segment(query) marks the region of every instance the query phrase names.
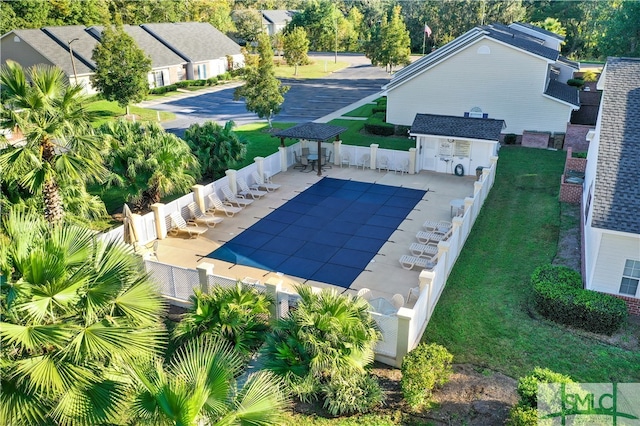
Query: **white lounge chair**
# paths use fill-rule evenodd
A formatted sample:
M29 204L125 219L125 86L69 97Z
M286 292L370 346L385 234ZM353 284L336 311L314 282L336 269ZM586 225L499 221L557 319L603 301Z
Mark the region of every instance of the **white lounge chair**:
M246 198L250 197L253 199L259 199L268 194L268 192L257 189L250 188L245 179L239 177L236 179L239 189L239 196L246 199Z
M227 186L222 186L221 189L226 201L231 204L238 207L246 207L252 204L255 200L243 199L239 198L234 194L232 193L231 189Z
M437 262L437 255L431 258L419 257L407 255L402 255L399 261L403 269L410 270L417 266L422 269L427 269L431 270L436 266Z
M371 300L372 296L370 289L366 288L362 288L357 292L357 296L362 298L365 300Z
M265 178L260 175L257 171L253 171L252 176L255 182L251 187L256 189L265 190L269 192L272 192L280 188L282 186L280 184L276 184L271 181L270 178Z
M212 215L208 215L202 212L198 205L194 202L187 204L187 207L192 217L186 221L188 224L199 225L205 225L210 228L214 228L217 224L223 221L223 218L219 217L216 217Z
M437 245L433 243L425 244L416 243L412 243L409 249L412 255L418 257L432 257L438 253L438 249Z
M209 206L207 211L214 214L218 212L224 213L228 217L233 217L237 213L243 210L241 207L237 207L230 204L226 204L218 197L216 193L208 194L207 198L209 202Z
M452 223L448 221L435 221L427 220L422 225L424 230L428 232L436 232L440 233L445 234L452 228Z
M416 235L417 240L422 244L427 244L430 242L434 242L436 243L441 241L445 241L451 236L452 228L444 234L439 232L433 232L419 231Z
M169 234L175 236L181 233L187 233L191 238L195 238L204 233L209 229L196 226L192 226L188 225L182 216L178 212L174 212L170 214L171 226L169 230Z

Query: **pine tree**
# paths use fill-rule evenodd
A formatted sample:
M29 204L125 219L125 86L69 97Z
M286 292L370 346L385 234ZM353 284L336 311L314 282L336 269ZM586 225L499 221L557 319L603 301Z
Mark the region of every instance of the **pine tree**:
M282 86L282 83L276 78L273 61L273 51L270 41L269 36L265 34L261 34L258 38L258 57L247 54L245 56L245 85L237 88L234 94L235 99L244 98L246 103L246 109L257 114L261 118L267 118L270 129L272 126L271 121L274 115L280 112L282 104L284 101L284 94L289 90L289 86Z
M130 103L142 101L148 92L148 74L151 70L151 61L136 44L132 37L125 33L121 24L117 24L115 29L109 26L105 27L102 33L102 39L93 52L92 58L96 65L95 73L91 78L92 83L96 89L100 91L107 100L117 101L121 107L127 107Z

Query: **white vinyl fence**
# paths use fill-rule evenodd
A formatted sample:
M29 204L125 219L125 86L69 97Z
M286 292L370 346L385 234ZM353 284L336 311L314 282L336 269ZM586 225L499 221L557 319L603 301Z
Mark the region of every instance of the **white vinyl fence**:
M371 312L382 334L382 339L376 347L376 359L389 365L400 366L403 356L418 344L444 288L448 277L458 257L494 182L498 157L492 157L490 167L484 169L478 181L474 183L474 195L465 199L464 215L452 218L453 230L450 238L438 244L438 262L433 270L424 270L420 273L418 285L420 290L414 308L400 308L395 315L387 315ZM175 266L145 259L146 268L158 284L160 290L171 302L184 306L196 287L206 291L215 285L226 286L235 285L236 279L212 274L212 265L203 263L195 270ZM204 186L204 196L212 193L223 185L236 185L228 177L241 177L253 184L252 171L262 168L264 175L271 176L292 166L295 162L294 151L299 152L304 141L285 148L280 148L279 152L265 158L256 158L256 162L240 170L228 172L227 176ZM380 156L387 156L392 171L394 166L411 159L415 152L408 152L379 149L374 144L370 147L360 147L333 143L333 149L348 153L352 165L357 164L368 155L369 163L363 167L375 167ZM299 295L280 290L281 282L271 277L265 284L248 276L243 281L271 294L277 302L273 314L276 318L285 316L291 307L296 306ZM157 238L157 228L153 212L135 219L142 245ZM191 193L164 205L164 215L176 211L183 214L187 204L195 200L195 194ZM103 239L122 238L122 226L102 235ZM339 165L339 158L332 156Z

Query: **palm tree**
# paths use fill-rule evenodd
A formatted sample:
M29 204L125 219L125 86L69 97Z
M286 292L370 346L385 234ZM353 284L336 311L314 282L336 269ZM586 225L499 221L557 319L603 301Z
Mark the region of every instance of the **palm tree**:
M0 395L0 425L77 424L106 424L118 419L127 400L127 383L120 379L125 365L142 356L155 356L166 338L161 319L165 304L144 271L139 259L122 243L97 241L93 231L67 224L51 227L38 215L19 212L13 209L4 217L0 245L0 376L2 391Z
M0 75L4 102L0 109L0 128L18 129L25 136L25 143L10 146L0 154L0 165L6 180L13 181L33 195L43 195L44 216L51 224L62 220L65 210L60 188L65 185L81 183L102 177L106 171L102 165L103 150L99 140L93 136L90 124L90 117L83 105L84 97L81 93L82 87L67 85L64 74L59 68L42 65L37 65L25 71L20 65L8 60Z
M279 379L266 371L250 375L240 389L236 391L236 378L241 372L244 358L225 341L203 336L188 342L185 346L180 348L166 367L159 359L144 366L135 366L130 370L134 381L136 398L131 408L133 423L143 425L173 425L188 426L201 424L216 425L273 425L282 424L284 410L288 404L288 398Z
M179 192L187 192L196 181L200 174L197 159L192 155L189 147L183 140L172 134L168 133L157 123L128 122L121 120L116 122L111 122L101 126L100 133L107 136L111 144L111 151L107 159L107 164L112 173L109 178L109 184L126 187L131 199L137 210L147 210L151 204L159 202L161 197Z
M243 355L248 355L263 343L267 334L270 330L269 321L269 307L274 303L267 295L238 282L234 287L224 287L216 286L210 295L197 291L191 298L192 306L174 330L174 335L180 341L191 339L204 334L209 334L224 339Z
M366 366L372 362L374 357L374 347L380 336L377 326L368 311L369 307L365 299L340 295L336 291L325 290L314 294L309 286L301 286L296 289L301 298L295 310L289 312L289 316L278 321L274 328L274 332L267 338L265 367L284 377L294 389L303 387L303 391L297 392L302 398L304 393L315 393L333 377L346 377L364 374Z
M192 125L186 130L184 138L187 143L200 162L201 170L203 176L216 179L224 175L224 171L245 158L246 152L246 145L233 130L235 123L232 121L227 121L223 127L216 122L208 121L201 125L196 123Z

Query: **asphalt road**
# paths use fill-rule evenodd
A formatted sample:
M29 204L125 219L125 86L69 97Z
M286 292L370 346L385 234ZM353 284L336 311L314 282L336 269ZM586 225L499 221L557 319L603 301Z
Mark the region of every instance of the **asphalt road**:
M369 60L362 55L348 54L338 54L338 61L350 62L349 67L331 74L324 78L303 80L289 79L283 80L283 84L290 86L290 90L286 94L282 110L273 121L299 123L313 121L381 90L381 86L389 81L390 75L381 68L371 66ZM146 107L159 110L170 111L176 114L177 119L162 124L167 130L180 135L192 124L211 120L222 124L231 119L238 125L261 121L255 114L246 111L244 101L233 101L235 86L224 89L159 103L145 103ZM316 61L334 61L334 53L309 55Z

